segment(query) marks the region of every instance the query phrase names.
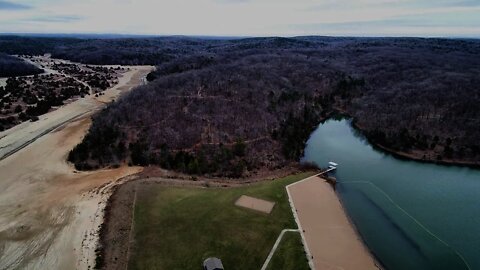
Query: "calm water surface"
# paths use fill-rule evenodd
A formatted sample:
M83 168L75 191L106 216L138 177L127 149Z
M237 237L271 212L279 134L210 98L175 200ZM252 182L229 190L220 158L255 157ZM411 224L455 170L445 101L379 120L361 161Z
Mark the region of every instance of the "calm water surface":
M372 148L364 138L352 129L348 120L330 120L318 127L307 143L304 160L314 162L324 168L330 160L340 164L335 174L338 180L337 191L351 219L369 248L387 269L428 269L443 270L480 269L480 170L451 166L444 166L397 159Z

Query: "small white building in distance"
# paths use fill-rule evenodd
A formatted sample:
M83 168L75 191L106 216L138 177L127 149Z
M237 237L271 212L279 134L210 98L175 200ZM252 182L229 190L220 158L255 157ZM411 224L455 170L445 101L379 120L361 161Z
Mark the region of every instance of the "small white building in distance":
M213 258L208 258L203 262L203 266L204 270L224 270L221 260L217 258L211 257Z

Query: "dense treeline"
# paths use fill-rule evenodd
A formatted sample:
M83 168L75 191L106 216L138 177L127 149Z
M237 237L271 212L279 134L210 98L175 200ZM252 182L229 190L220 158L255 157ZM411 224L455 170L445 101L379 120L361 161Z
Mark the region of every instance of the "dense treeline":
M300 37L291 39L279 38L261 38L225 41L195 40L192 44L180 39L173 59L164 59L150 76L151 83L138 89L97 115L87 137L69 156L79 169L108 166L128 162L134 164L154 164L190 173L222 175L238 175L264 168L276 168L301 157L305 141L316 124L332 114L339 113L351 116L355 124L373 143L396 152L424 160L478 164L480 157L480 112L477 105L480 101L479 77L480 63L480 42L473 40L402 38L351 38ZM235 142L241 140L245 145L244 155L232 154Z
M4 35L6 36L1 35L0 38L0 52L12 55L42 55L47 53L51 53L57 48L67 47L72 45L83 41L80 39L72 38L40 37L12 36Z
M316 48L353 40L342 38L320 38L302 37L293 39L276 37L269 38L227 39L203 39L184 37L112 38L114 39L89 37L51 37L17 36L0 36L0 52L15 55L37 55L50 54L55 58L64 59L87 64L109 65L113 64L134 65L157 65L168 64L162 68L169 68L173 71L182 71L207 64L213 57L228 53L240 54L244 56L263 50L276 50Z
M154 65L164 63L184 55L202 51L217 44L223 44L228 41L219 41L213 40L200 42L195 39L189 38L162 37L154 38L117 38L113 39L93 38L70 38L36 37L0 36L0 52L18 55L41 55L49 53L55 58L64 59L87 64L110 65L116 64L129 65Z
M31 64L26 62L21 59L2 53L0 53L0 77L7 77L22 76L39 74L43 72L43 70Z
M268 53L239 58L235 57L225 63L162 76L148 85L137 89L130 95L107 107L104 112L97 115L90 131L82 143L68 157L80 169L86 169L126 162L139 165L155 164L167 168L195 174L225 175L235 177L266 167L271 169L279 167L299 157L303 151L303 146L292 148L287 145L292 141L305 142L311 131L318 122L317 118L323 109L317 101L331 94L337 81L343 79L342 74L330 71L322 63L315 63L289 56L277 56ZM299 132L290 132L282 128L282 122L290 118L301 119L297 126ZM317 90L313 93L308 92L313 88ZM303 66L302 70L295 69L299 66ZM309 70L317 70L313 75ZM273 139L273 133L279 134ZM159 67L158 72L164 72Z
M355 118L357 126L366 133L367 137L373 142L397 152L402 152L419 159L438 161L450 161L477 164L479 160L480 112L477 105L480 100L480 78L475 74L480 66L479 42L470 42L451 40L435 40L415 41L410 45L404 40L397 41L398 47L377 44L385 53L378 53L377 49L366 47L357 52L356 59L342 69L348 72L353 72L365 78L371 87L369 93L352 101L351 106L344 107L346 111ZM354 48L363 48L359 44Z

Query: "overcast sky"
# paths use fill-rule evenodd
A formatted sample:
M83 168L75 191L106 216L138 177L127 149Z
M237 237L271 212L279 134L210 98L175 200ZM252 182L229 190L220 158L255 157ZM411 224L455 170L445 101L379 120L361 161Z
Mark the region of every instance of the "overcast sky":
M455 37L480 37L480 0L298 0L73 0L0 0L0 32L49 33L95 33L185 35L271 36L316 35L383 36L432 36Z

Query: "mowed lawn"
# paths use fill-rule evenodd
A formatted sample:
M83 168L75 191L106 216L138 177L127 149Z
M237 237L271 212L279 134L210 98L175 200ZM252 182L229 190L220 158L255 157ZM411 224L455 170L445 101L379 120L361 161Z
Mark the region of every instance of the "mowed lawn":
M301 240L301 236L299 232L286 232L283 237L266 270L288 269L303 270L308 270L310 269Z
M284 178L237 188L191 188L171 187L155 184L142 185L138 187L134 218L134 242L130 249L129 269L165 269L200 270L204 259L212 256L221 258L225 269L232 270L260 269L281 231L286 228L297 228L289 204L285 186L312 175L311 173L304 173ZM242 195L247 195L271 201L276 203L271 213L267 214L234 206L235 201ZM305 254L298 251L298 247L302 249L301 242L296 241L300 247L290 243L282 252L297 262L307 264ZM305 269L305 266L291 268L281 266L282 262L275 262L277 269Z

